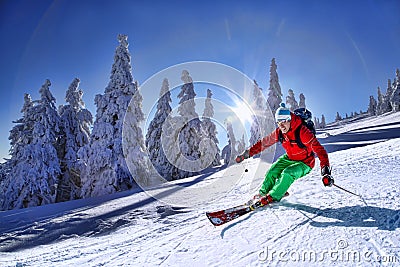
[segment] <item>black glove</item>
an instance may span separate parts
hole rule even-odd
[[[331,175],[331,170],[329,166],[325,166],[321,168],[321,175],[323,176],[327,175]]]
[[[243,154],[237,156],[236,158],[236,162],[239,163],[243,161],[244,159],[248,159],[249,157],[249,150],[245,150]]]
[[[321,168],[321,175],[323,176],[322,181],[325,187],[326,186],[332,186],[334,184],[334,180],[332,176],[331,175],[331,170],[329,166],[325,166]]]

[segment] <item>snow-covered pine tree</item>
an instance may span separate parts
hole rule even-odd
[[[55,98],[51,93],[49,88],[51,84],[47,79],[39,91],[41,99],[32,103],[29,95],[25,95],[25,103],[22,111],[24,115],[22,119],[17,121],[18,125],[12,129],[10,133],[11,146],[11,170],[4,183],[5,189],[4,196],[3,209],[23,208],[48,204],[55,202],[57,184],[61,174],[60,163],[56,146],[60,132],[60,118],[57,112],[55,104]]]
[[[62,175],[57,188],[57,202],[67,201],[80,198],[81,193],[80,190],[82,185],[79,172],[79,168],[77,160],[78,156],[77,154],[80,148],[88,144],[90,135],[90,128],[93,118],[91,112],[85,108],[85,105],[82,98],[83,91],[78,88],[80,82],[79,78],[75,78],[70,85],[66,93],[65,101],[69,104],[58,107],[61,120],[61,127],[63,134],[60,143],[62,154],[61,156],[60,154]]]
[[[282,94],[278,76],[277,71],[277,66],[275,62],[275,58],[273,58],[271,62],[270,69],[270,84],[267,101],[270,108],[273,114],[274,114],[279,107],[281,102],[282,102]]]
[[[10,159],[6,159],[6,161],[2,163],[0,163],[0,210],[2,209],[4,202],[5,199],[4,192],[5,185],[4,184],[6,180],[7,177],[11,171],[11,163]]]
[[[391,112],[393,109],[391,105],[391,104],[390,100],[393,93],[394,87],[392,87],[391,79],[388,79],[388,83],[387,90],[385,95],[385,99],[387,102],[386,107],[387,105],[387,110],[384,112]]]
[[[291,107],[289,108],[292,112],[298,108],[299,108],[299,106],[297,100],[296,101],[294,93],[292,89],[289,89],[288,92],[288,96],[286,98],[286,104]]]
[[[267,134],[265,132],[267,125],[266,117],[267,119],[267,117],[265,104],[263,95],[262,90],[258,85],[256,81],[254,79],[252,110],[255,112],[252,116],[252,122],[250,132],[250,139],[249,141],[251,145],[254,144]],[[239,153],[241,152],[239,149]]]
[[[173,166],[171,175],[173,180],[184,178],[195,175],[208,166],[202,166],[202,164],[200,144],[202,139],[201,132],[201,122],[198,115],[195,110],[195,98],[196,94],[194,90],[194,84],[187,70],[183,70],[182,73],[181,80],[185,83],[181,86],[181,90],[178,96],[179,100],[178,112],[180,116],[169,116],[163,125],[163,129],[162,142],[166,156]]]
[[[368,112],[370,116],[374,116],[376,115],[377,107],[377,102],[373,96],[370,96],[370,99],[368,108],[367,112]],[[354,113],[352,113],[352,118],[354,115]]]
[[[326,122],[325,117],[323,114],[321,117],[320,128],[323,129],[326,127]]]
[[[239,151],[245,151],[246,147],[245,139],[244,137],[244,133],[239,141],[238,140],[237,151],[241,152]]]
[[[21,176],[16,176],[12,174],[12,170],[16,170],[22,166],[26,159],[24,158],[25,151],[32,142],[34,119],[32,112],[33,102],[29,94],[24,94],[24,104],[22,109],[23,117],[12,122],[16,124],[10,131],[9,139],[10,141],[10,148],[9,153],[11,157],[7,162],[8,166],[8,171],[3,173],[4,175],[2,180],[2,184],[0,184],[0,199],[1,209],[4,210],[15,208],[15,200],[18,198],[19,192],[18,186],[23,187],[25,183],[24,179],[25,173]]]
[[[164,78],[162,86],[160,92],[160,96],[158,100],[157,106],[157,110],[152,121],[151,121],[146,134],[146,138],[145,142],[149,157],[154,167],[159,174],[165,179],[169,181],[172,180],[172,172],[173,166],[168,160],[165,154],[162,144],[161,140],[161,136],[163,133],[162,129],[165,122],[168,117],[171,113],[172,109],[170,104],[172,103],[171,96],[169,89],[169,84],[168,79]]]
[[[316,129],[320,129],[321,128],[319,118],[315,117],[314,118],[314,125]]]
[[[225,121],[226,126],[228,141],[228,146],[226,147],[227,151],[225,151],[225,163],[228,164],[229,164],[234,157],[238,154],[238,151],[236,149],[236,145],[237,143],[232,124],[230,120],[228,119],[226,120]]]
[[[385,97],[381,92],[380,86],[379,88],[378,86],[377,93],[378,97],[377,104],[377,109],[376,114],[379,115],[383,114],[385,111],[387,107],[385,105]]]
[[[393,84],[393,91],[391,96],[390,101],[392,107],[392,111],[396,112],[400,111],[400,71],[398,68],[396,71],[396,77]]]
[[[299,108],[306,108],[306,106],[305,97],[303,93],[300,93],[299,98]]]
[[[132,129],[130,134],[137,134],[138,140],[132,137],[127,145],[132,145],[129,149],[138,165],[140,165],[144,155],[143,151],[137,151],[137,146],[144,150],[144,141],[137,123],[144,119],[144,115],[141,111],[141,97],[138,91],[137,84],[133,80],[131,64],[131,57],[128,48],[127,36],[119,34],[118,37],[119,44],[116,49],[109,82],[103,95],[96,95],[95,99],[95,103],[97,107],[96,117],[90,139],[89,143],[79,150],[78,155],[80,162],[80,169],[82,185],[81,196],[86,197],[95,196],[114,193],[114,192],[126,190],[133,187],[135,183],[124,156],[122,144],[122,135],[125,115],[128,111],[132,115],[128,117],[130,121],[125,121]],[[128,106],[132,98],[136,98],[130,107],[140,111],[132,110],[128,110]]]
[[[209,161],[211,162],[210,167],[218,166],[221,165],[221,161],[220,150],[217,145],[219,142],[217,136],[218,132],[217,132],[215,123],[211,120],[214,116],[214,108],[212,104],[212,91],[209,89],[207,89],[207,96],[205,102],[205,106],[202,118],[201,126],[202,132],[203,144],[202,153],[202,157],[203,161]],[[208,155],[212,157],[211,160],[209,159]]]
[[[338,111],[335,118],[335,122],[338,122],[342,120],[342,118],[339,113]]]
[[[224,165],[228,165],[230,163],[231,157],[232,156],[231,153],[231,142],[228,137],[228,143],[222,150],[221,155],[221,159],[224,160]]]
[[[150,161],[146,152],[146,150],[143,132],[139,126],[144,120],[144,114],[142,110],[142,105],[143,97],[138,89],[139,87],[137,82],[134,83],[135,90],[131,101],[127,109],[123,128],[123,150],[128,168],[136,183],[142,186],[148,186],[158,184],[163,180],[158,178],[160,177],[153,174]],[[120,157],[118,163],[121,167],[124,163]],[[119,172],[121,177],[122,172]]]
[[[181,92],[178,94],[179,102],[178,112],[181,117],[181,127],[179,132],[178,141],[180,152],[179,156],[182,156],[185,160],[181,161],[178,165],[180,169],[178,172],[179,173],[178,178],[184,178],[198,174],[189,170],[195,169],[200,166],[190,166],[196,161],[200,159],[201,154],[199,145],[201,141],[201,122],[198,115],[195,110],[195,101],[196,94],[194,90],[194,86],[193,81],[187,70],[183,70],[182,73],[181,79],[184,83],[181,88]]]

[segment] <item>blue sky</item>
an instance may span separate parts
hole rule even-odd
[[[51,89],[59,105],[64,103],[65,92],[75,76],[80,79],[86,105],[95,115],[94,96],[103,92],[108,83],[115,49],[118,44],[117,34],[122,33],[129,36],[134,78],[142,83],[156,73],[175,64],[198,60],[219,62],[237,69],[258,82],[261,88],[268,89],[271,58],[276,58],[282,91],[286,95],[288,89],[293,89],[296,95],[305,93],[307,106],[319,117],[324,114],[328,121],[332,121],[337,111],[343,114],[367,109],[370,94],[375,96],[379,85],[385,92],[388,78],[394,79],[396,68],[400,68],[400,1],[388,0],[376,1],[328,0],[278,1],[114,1],[56,0],[2,0],[0,4],[0,50],[1,56],[0,105],[2,117],[0,140],[0,158],[6,157],[9,146],[8,136],[13,120],[20,119],[24,93],[30,93],[33,99],[37,99],[39,89],[46,79],[50,79],[52,83]],[[142,93],[144,98],[149,94],[158,94],[160,87],[153,92]]]

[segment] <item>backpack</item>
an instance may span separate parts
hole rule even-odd
[[[299,108],[293,111],[295,115],[300,117],[302,121],[302,125],[304,125],[315,135],[316,133],[315,126],[312,120],[312,113],[308,110],[305,108]],[[295,141],[300,148],[304,148],[306,147],[302,142],[300,136],[300,131],[301,127],[298,127],[295,131]],[[283,134],[280,130],[279,132],[279,141],[282,143],[284,139]]]

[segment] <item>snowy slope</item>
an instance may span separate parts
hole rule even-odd
[[[329,143],[353,143],[357,135],[364,137],[367,130],[371,141],[362,141],[363,146],[342,150],[340,144],[329,154],[336,184],[363,196],[357,197],[335,188],[323,188],[318,168],[314,169],[309,175],[294,183],[289,191],[291,195],[280,203],[263,209],[221,227],[213,227],[204,215],[205,211],[220,209],[246,201],[254,192],[252,183],[261,181],[268,164],[256,159],[247,160],[244,165],[236,165],[208,176],[193,178],[175,182],[153,190],[152,195],[165,199],[160,201],[139,190],[112,195],[14,211],[0,212],[0,266],[231,266],[400,266],[400,187],[399,183],[400,163],[400,138],[386,138],[387,131],[395,136],[399,131],[399,123],[388,125],[389,120],[383,117],[380,123],[358,122],[327,130]],[[215,183],[221,180],[229,182],[228,177],[235,181],[225,198],[225,203],[203,199],[198,200],[199,208],[180,208],[169,205],[175,196],[191,198],[190,193],[177,193],[185,189]],[[379,136],[384,129],[385,136]],[[250,172],[243,172],[245,166]]]

